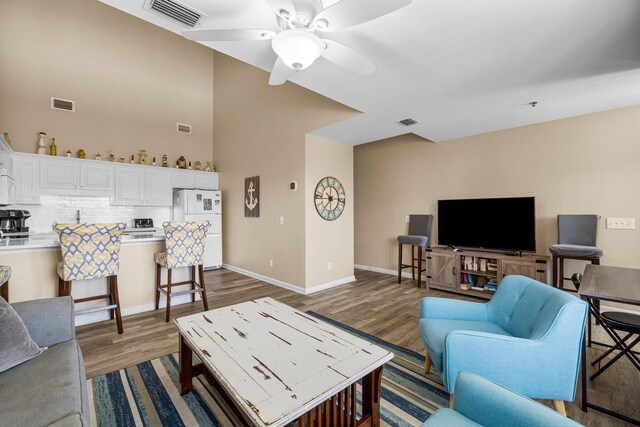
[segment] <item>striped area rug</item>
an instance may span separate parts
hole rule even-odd
[[[92,424],[103,427],[140,426],[235,426],[242,425],[232,414],[229,408],[222,404],[215,391],[203,376],[194,379],[194,389],[184,396],[180,396],[179,385],[178,354],[175,353],[88,380],[88,388],[91,405]],[[313,312],[307,313],[395,353],[394,359],[386,364],[383,372],[381,418],[383,426],[419,426],[438,408],[448,405],[448,395],[444,390],[437,375],[425,376],[423,370],[424,356],[410,350],[397,346]]]

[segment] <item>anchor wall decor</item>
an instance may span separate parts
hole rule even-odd
[[[251,177],[245,178],[244,195],[244,207],[245,217],[251,217],[255,218],[259,217],[259,212],[260,208],[259,201],[259,187],[260,177],[258,176]]]

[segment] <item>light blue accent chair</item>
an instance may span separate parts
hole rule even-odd
[[[575,427],[581,425],[541,404],[525,397],[482,377],[462,371],[457,377],[455,386],[456,392],[453,409],[439,409],[424,423],[422,427],[465,427],[469,426],[514,427],[520,426],[525,427]]]
[[[560,413],[564,412],[564,401],[573,401],[575,396],[587,307],[585,302],[572,295],[527,277],[514,275],[505,277],[501,282],[493,298],[488,303],[477,303],[444,298],[424,298],[421,302],[421,316],[419,327],[427,352],[426,371],[430,368],[429,357],[450,394],[454,394],[456,377],[461,370],[477,374],[530,398],[554,400],[555,407]]]

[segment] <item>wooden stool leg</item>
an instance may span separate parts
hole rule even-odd
[[[0,296],[8,302],[9,300],[9,281],[7,280],[4,284],[0,284]]]
[[[449,404],[449,408],[452,409],[454,408],[454,394],[450,394]]]
[[[167,268],[167,285],[166,292],[167,290],[166,301],[166,322],[169,322],[170,318],[170,313],[171,291],[172,270],[171,268]]]
[[[416,281],[415,272],[415,246],[413,245],[411,245],[411,266],[412,276],[412,280]]]
[[[422,250],[422,246],[418,246],[418,269],[417,267],[418,275],[418,288],[421,288],[422,284],[422,258],[423,254]]]
[[[203,266],[201,263],[198,267],[199,274],[200,286],[202,290],[201,294],[205,311],[209,311],[208,304],[208,300],[206,292]]]
[[[564,257],[559,257],[559,277],[558,288],[560,289],[564,289]]]
[[[109,290],[109,305],[113,305],[114,303],[114,295],[113,276],[109,276],[108,278],[107,276],[107,283]],[[111,309],[112,310],[109,310],[110,314],[110,318],[112,321],[115,317],[115,309]]]
[[[401,283],[402,263],[403,253],[403,246],[400,242],[398,245],[398,283]]]
[[[158,264],[156,262],[156,282],[155,303],[155,309],[158,310],[159,308],[160,293],[161,279],[161,269],[162,267]]]
[[[120,307],[119,298],[118,288],[117,275],[111,276],[111,278],[113,285],[113,297],[115,301],[116,306],[115,310],[117,327],[118,331],[118,335],[123,333],[123,326]]]
[[[195,284],[196,279],[195,274],[195,266],[191,266],[190,268],[191,286],[191,290],[195,290],[196,289]],[[195,302],[195,293],[192,293],[191,296],[192,302]]]

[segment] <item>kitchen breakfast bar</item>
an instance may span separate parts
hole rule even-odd
[[[61,251],[57,236],[53,233],[35,233],[26,238],[0,240],[0,264],[11,266],[10,301],[15,302],[58,296],[58,276],[56,270],[57,262],[61,260]],[[165,250],[164,235],[161,231],[153,234],[128,234],[123,236],[120,252],[120,266],[118,274],[119,299],[123,316],[155,309],[155,270],[154,253]],[[107,291],[107,280],[103,278],[78,282],[72,288],[72,296],[76,299]],[[76,317],[76,325],[109,319],[109,312],[102,311]],[[187,280],[189,273],[188,267],[173,270],[173,282]],[[189,302],[190,295],[172,296],[172,305]],[[82,308],[89,308],[92,304],[99,306],[100,302],[86,302]],[[163,268],[162,281],[166,284],[166,272]],[[165,301],[162,296],[159,307],[165,307]]]

